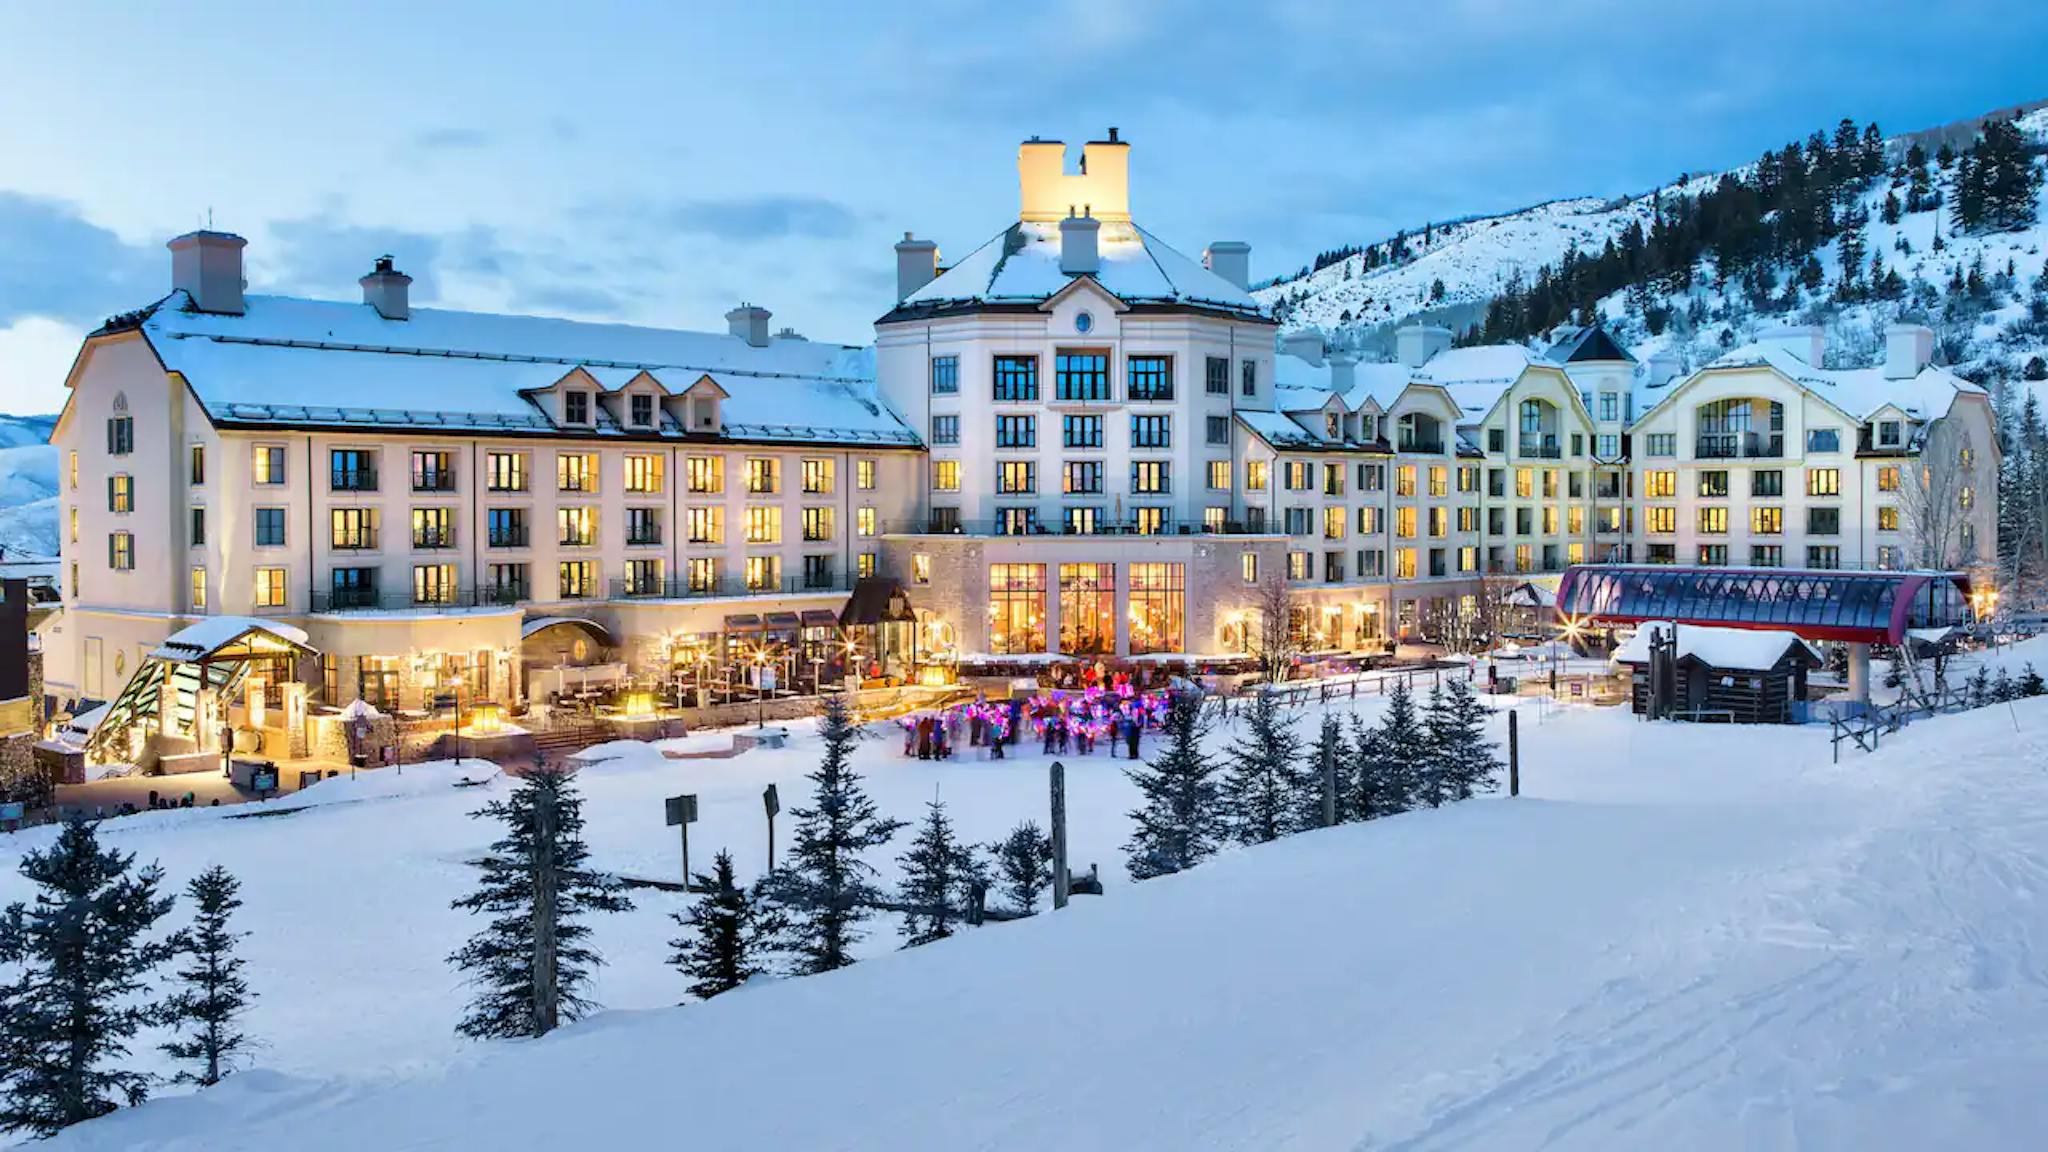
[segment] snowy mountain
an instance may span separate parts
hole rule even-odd
[[[1722,281],[1711,259],[1702,259],[1681,290],[1650,276],[1599,298],[1600,320],[1639,357],[1666,345],[1678,351],[1687,370],[1776,323],[1821,323],[1829,328],[1831,356],[1867,364],[1879,345],[1883,324],[1904,317],[1935,325],[1946,361],[1977,380],[2041,378],[2048,368],[2048,319],[2038,313],[2048,306],[2048,190],[2039,194],[2035,224],[2018,230],[1969,233],[1957,227],[1955,186],[1960,165],[1935,159],[1944,147],[1966,145],[1984,117],[1883,140],[1884,169],[1852,200],[1834,208],[1841,219],[1866,221],[1851,244],[1861,244],[1853,280],[1868,279],[1871,257],[1899,279],[1890,293],[1843,291],[1842,240],[1830,240],[1815,253],[1816,267],[1779,267],[1770,287]],[[1534,285],[1546,267],[1554,272],[1568,259],[1595,257],[1634,228],[1649,233],[1660,211],[1679,197],[1698,198],[1730,176],[1749,178],[1758,170],[1754,163],[1723,173],[1701,174],[1635,197],[1554,201],[1504,215],[1437,224],[1326,254],[1324,266],[1264,285],[1254,295],[1277,311],[1285,329],[1321,328],[1328,340],[1373,354],[1386,351],[1392,327],[1412,319],[1442,323],[1463,334],[1481,326],[1492,301]],[[1886,200],[1907,201],[1906,157],[1916,147],[1927,153],[1926,174],[1939,202],[1917,211],[1888,212]],[[2039,171],[2048,171],[2048,103],[2009,109]]]
[[[11,558],[20,552],[36,556],[56,557],[59,547],[57,520],[58,460],[56,450],[47,443],[57,417],[0,415],[0,549]]]

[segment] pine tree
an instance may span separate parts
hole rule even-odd
[[[1488,711],[1468,681],[1454,676],[1449,682],[1442,711],[1432,708],[1430,715],[1430,736],[1442,764],[1451,799],[1467,800],[1477,792],[1490,792],[1496,788],[1499,765],[1492,742],[1486,741],[1484,723]]]
[[[1125,767],[1125,774],[1139,787],[1144,803],[1130,814],[1136,827],[1126,847],[1130,876],[1139,880],[1172,873],[1194,866],[1214,853],[1223,823],[1214,766],[1200,747],[1205,731],[1198,698],[1190,693],[1177,693],[1170,702],[1164,726],[1164,747],[1139,767]]]
[[[873,881],[875,870],[861,855],[888,842],[904,822],[882,818],[851,765],[852,751],[863,736],[841,696],[826,698],[819,732],[825,748],[819,767],[808,775],[814,786],[811,806],[795,810],[798,823],[790,859],[768,879],[769,892],[790,916],[792,945],[797,954],[799,971],[806,974],[835,970],[854,962],[849,949],[864,936],[861,926],[882,894]]]
[[[1016,827],[1006,839],[991,849],[997,859],[1003,892],[1012,910],[1026,916],[1035,914],[1037,902],[1052,880],[1052,841],[1036,822],[1027,820]]]
[[[705,891],[705,896],[671,917],[686,933],[669,943],[673,951],[669,962],[691,980],[688,992],[705,1000],[736,988],[767,971],[766,959],[778,940],[781,923],[778,913],[758,892],[737,884],[731,853],[722,849],[715,855],[713,874],[696,876],[694,886]]]
[[[2048,692],[2048,684],[2030,661],[2024,667],[2017,686],[2021,697],[2036,697]]]
[[[147,1074],[113,1067],[139,1028],[160,1022],[162,1012],[146,1001],[150,973],[177,953],[175,939],[149,940],[145,937],[175,901],[157,894],[162,871],[153,865],[130,874],[133,856],[100,847],[93,825],[77,820],[66,824],[51,848],[25,853],[19,872],[39,889],[32,905],[12,903],[0,919],[0,962],[18,970],[0,989],[0,1129],[46,1135],[146,1098]]]
[[[1388,707],[1377,728],[1377,766],[1384,784],[1384,809],[1386,813],[1405,811],[1426,800],[1424,774],[1432,755],[1429,738],[1406,684],[1398,681],[1389,695]]]
[[[1244,734],[1226,751],[1226,767],[1221,789],[1224,816],[1233,840],[1246,844],[1268,842],[1297,829],[1305,786],[1300,742],[1280,707],[1276,693],[1263,687],[1255,696]]]
[[[250,1038],[239,1030],[239,1021],[253,996],[242,973],[247,962],[234,954],[235,942],[247,935],[229,930],[231,914],[242,905],[237,877],[217,864],[189,882],[187,892],[195,907],[194,925],[175,939],[188,963],[176,973],[184,987],[170,998],[167,1009],[172,1019],[187,1031],[185,1036],[161,1046],[174,1059],[197,1062],[201,1070],[181,1074],[179,1079],[210,1087],[229,1073],[232,1059],[250,1046]]]
[[[616,880],[588,869],[588,850],[582,838],[581,800],[569,770],[549,765],[526,774],[508,799],[486,804],[472,815],[501,822],[503,831],[483,863],[477,890],[451,904],[453,908],[491,916],[485,927],[448,958],[479,988],[457,1030],[476,1039],[542,1036],[563,1022],[577,1020],[594,1006],[579,994],[602,959],[587,943],[591,928],[581,920],[586,912],[620,912],[632,908]]]
[[[935,798],[927,804],[927,815],[909,849],[897,859],[904,878],[898,901],[904,906],[901,931],[907,949],[952,936],[969,899],[972,886],[986,881],[986,870],[971,848],[957,839],[943,802]]]
[[[1972,708],[1983,707],[1992,701],[1992,687],[1988,669],[1980,664],[1967,682],[1967,696],[1968,706]]]
[[[2036,199],[2043,179],[2035,166],[2024,137],[2010,120],[1986,121],[1979,138],[1965,154],[1956,179],[1956,215],[1959,224],[1968,231],[1995,231],[2029,227],[2036,221]]]
[[[2015,698],[2017,694],[2016,686],[2004,667],[2000,667],[1993,679],[1989,692],[1990,699],[1994,702],[2007,702]]]
[[[1429,807],[1435,808],[1451,797],[1449,761],[1452,751],[1441,742],[1439,734],[1452,725],[1442,685],[1440,681],[1431,688],[1422,715],[1422,724],[1424,756],[1414,769],[1418,798]]]

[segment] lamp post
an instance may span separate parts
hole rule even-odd
[[[461,691],[463,686],[462,678],[458,675],[449,678],[448,683],[453,692],[455,708],[455,765],[459,771],[462,766],[462,741],[463,717]]]
[[[766,674],[765,667],[767,654],[765,647],[758,647],[753,651],[752,659],[755,669],[755,686],[757,697],[757,728],[765,729]]]

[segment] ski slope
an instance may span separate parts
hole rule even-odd
[[[319,805],[290,818],[230,822],[189,813],[110,837],[185,874],[207,858],[241,867],[296,844],[332,898],[294,887],[289,913],[276,902],[281,873],[247,877],[262,1006],[252,1023],[282,1057],[198,1095],[167,1097],[66,1132],[53,1149],[251,1149],[973,1149],[2026,1148],[2048,1127],[2048,772],[2048,697],[1918,723],[1870,754],[1832,763],[1825,730],[1642,725],[1617,709],[1523,712],[1524,793],[1301,835],[1040,916],[812,978],[763,982],[710,1003],[670,1008],[681,982],[602,981],[610,1011],[537,1042],[462,1045],[426,1033],[453,1020],[461,992],[437,962],[457,924],[432,911],[459,887],[462,853],[486,837],[441,827],[479,788],[429,822],[405,813],[446,803],[428,772],[387,800]],[[861,756],[888,813],[937,775],[977,839],[1022,814],[989,812],[1037,794],[1043,760],[925,768],[872,745]],[[614,966],[643,967],[663,932],[647,923],[600,933]],[[618,814],[598,767],[588,780],[598,860]],[[353,1057],[377,1046],[350,1027],[418,1045],[413,1060]],[[351,1023],[278,1011],[279,1001],[325,1000]],[[703,769],[739,772],[747,794],[773,757]],[[278,987],[277,951],[299,952],[299,986]],[[1072,802],[1086,812],[1110,797],[1084,785]],[[2039,642],[2003,656],[2038,660]]]

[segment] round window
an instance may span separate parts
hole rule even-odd
[[[1074,327],[1078,333],[1087,334],[1092,330],[1094,322],[1091,312],[1081,311],[1075,316]]]

